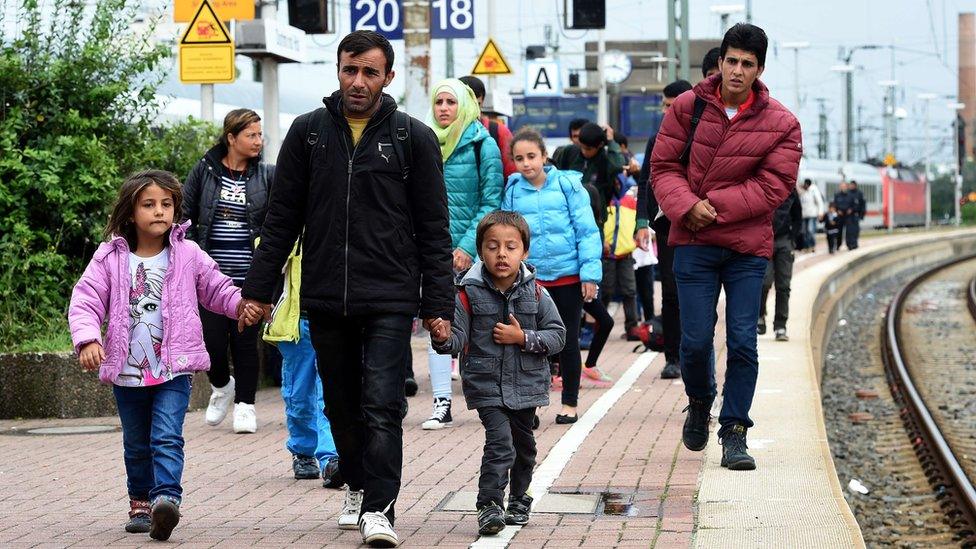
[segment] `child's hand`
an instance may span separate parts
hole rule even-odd
[[[105,359],[105,354],[102,345],[97,342],[91,342],[81,347],[79,355],[79,360],[84,370],[89,371],[93,371],[97,369]]]
[[[428,329],[430,332],[431,340],[435,343],[441,344],[447,341],[450,335],[450,324],[448,321],[438,318],[434,318],[429,322]]]
[[[514,315],[510,314],[509,317],[511,324],[497,323],[493,330],[493,338],[496,343],[502,345],[511,344],[524,345],[525,341],[525,335]]]
[[[252,326],[258,323],[263,315],[263,311],[251,303],[242,301],[238,312],[239,322],[246,326]]]
[[[596,283],[588,282],[584,282],[581,286],[582,296],[584,302],[588,303],[592,301],[596,298],[598,291],[598,287]]]

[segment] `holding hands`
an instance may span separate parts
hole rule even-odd
[[[500,322],[496,324],[493,330],[493,338],[494,342],[501,345],[514,344],[523,346],[525,342],[525,335],[519,323],[514,315],[509,314],[510,324],[505,324]]]
[[[238,328],[239,332],[243,331],[244,327],[255,325],[263,319],[267,321],[271,321],[271,305],[261,303],[248,299],[242,299],[238,306],[237,315],[238,313]]]
[[[451,333],[451,329],[450,322],[440,318],[434,318],[424,321],[425,328],[430,332],[431,340],[435,343],[441,344],[447,341]]]

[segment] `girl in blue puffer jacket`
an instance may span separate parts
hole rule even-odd
[[[480,121],[481,110],[473,91],[460,80],[451,78],[435,84],[431,94],[431,111],[428,121],[439,141],[444,167],[444,178],[447,190],[453,251],[453,264],[456,272],[466,271],[472,264],[472,258],[477,257],[476,230],[481,219],[488,213],[497,209],[504,181],[499,148]],[[439,355],[429,348],[429,367],[434,400],[432,416],[421,425],[424,430],[439,429],[452,426],[451,405],[451,380],[452,360],[450,356]]]
[[[510,176],[501,201],[501,209],[519,212],[528,220],[532,236],[528,262],[535,265],[538,283],[547,288],[566,327],[566,344],[558,356],[562,381],[562,410],[556,417],[556,424],[575,423],[581,372],[581,357],[579,345],[579,330],[583,304],[596,298],[598,284],[602,279],[602,244],[588,195],[581,182],[582,174],[575,171],[563,171],[546,164],[548,158],[541,134],[527,127],[516,133],[511,143],[512,155],[519,173]]]

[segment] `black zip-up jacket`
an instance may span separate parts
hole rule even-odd
[[[794,189],[784,202],[774,211],[773,224],[774,238],[780,238],[789,236],[793,243],[798,243],[802,234],[803,228],[802,206],[800,204],[797,193]]]
[[[183,216],[192,222],[186,236],[198,243],[203,250],[209,252],[209,235],[218,203],[221,186],[220,176],[222,168],[221,163],[228,153],[227,147],[220,142],[207,152],[204,156],[191,170],[185,180],[183,191]],[[252,246],[261,233],[261,229],[267,212],[269,189],[275,175],[275,167],[260,161],[260,157],[249,160],[245,175],[246,212]]]
[[[276,279],[300,232],[304,226],[301,304],[303,309],[337,316],[399,313],[428,318],[452,319],[454,309],[452,253],[447,200],[440,149],[432,129],[410,117],[410,144],[409,175],[405,181],[400,157],[395,153],[390,119],[398,107],[391,96],[383,94],[379,110],[371,117],[357,146],[353,146],[351,132],[341,107],[341,92],[324,99],[326,111],[322,128],[313,127],[317,110],[297,117],[283,141],[277,164],[277,171],[261,241],[242,289],[242,296],[270,304]]]

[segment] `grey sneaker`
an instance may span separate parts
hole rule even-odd
[[[328,460],[322,469],[323,488],[328,488],[339,489],[345,484],[339,469],[339,457],[333,457]]]
[[[496,503],[492,502],[484,506],[478,510],[479,535],[495,535],[505,528],[506,522],[503,510]]]
[[[747,453],[747,447],[746,436],[747,430],[745,426],[738,424],[728,429],[721,438],[721,443],[723,447],[721,465],[731,470],[754,470],[756,467],[755,459]]]
[[[169,539],[172,532],[180,520],[179,503],[173,498],[163,496],[157,498],[152,506],[151,513],[151,527],[149,533],[151,538],[161,541],[165,541]]]
[[[510,497],[505,516],[505,523],[508,525],[517,525],[522,526],[529,522],[531,506],[534,499],[526,493],[519,497]]]
[[[775,340],[778,341],[785,342],[790,341],[785,328],[775,329]]]
[[[661,379],[677,379],[681,377],[681,372],[680,367],[677,363],[673,362],[667,362],[661,373]]]
[[[298,454],[293,454],[293,466],[294,478],[299,480],[308,479],[315,479],[319,478],[319,469],[315,457]]]

